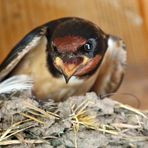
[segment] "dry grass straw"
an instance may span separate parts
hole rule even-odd
[[[71,122],[73,126],[73,130],[75,134],[75,147],[77,148],[77,134],[80,130],[80,126],[94,130],[109,134],[118,136],[122,136],[122,139],[125,139],[129,141],[141,141],[148,140],[148,136],[143,136],[139,137],[137,136],[133,136],[131,137],[124,134],[124,131],[131,129],[140,129],[142,124],[134,125],[122,123],[111,123],[110,125],[100,124],[96,118],[96,116],[90,115],[88,111],[88,105],[92,103],[94,103],[93,102],[86,100],[81,103],[81,104],[77,106],[76,104],[71,105],[71,114],[69,115],[71,118]],[[53,118],[57,119],[61,119],[61,117],[57,114],[53,112],[46,111],[31,104],[27,102],[23,103],[27,108],[26,112],[24,112],[18,113],[22,116],[26,118],[25,119],[16,123],[13,124],[7,129],[1,133],[0,134],[0,145],[6,145],[21,144],[22,142],[21,140],[10,140],[11,137],[26,130],[27,129],[31,128],[34,126],[33,122],[45,125],[44,119],[49,119]],[[142,112],[137,109],[133,108],[129,106],[118,103],[116,107],[125,109],[125,110],[133,112],[135,115],[142,116],[142,117],[147,119],[147,116]],[[47,138],[43,138],[41,139],[24,139],[23,142],[28,144],[36,144],[48,142],[45,139]],[[28,122],[32,122],[32,125],[26,126],[23,125]],[[137,118],[137,122],[138,124],[138,120]],[[51,137],[49,138],[53,138],[55,137]]]
[[[44,122],[45,117],[46,119],[49,118],[47,119],[54,118],[58,119],[60,118],[59,115],[56,114],[52,112],[46,111],[44,111],[44,110],[33,105],[27,102],[24,102],[24,104],[27,108],[25,113],[21,112],[22,113],[18,113],[25,118],[27,118],[22,121],[17,122],[13,124],[7,129],[4,132],[0,133],[0,145],[3,145],[18,144],[22,142],[18,140],[6,140],[17,134],[30,128],[34,127],[36,125],[31,121],[37,122],[35,123],[45,124],[43,125],[48,124]],[[30,143],[45,143],[45,140],[39,139],[41,140],[35,139],[36,140],[26,139],[28,140],[24,140],[24,142],[29,144]],[[29,122],[32,122],[32,124],[28,126],[27,126],[24,124]],[[41,117],[43,120],[43,121],[40,119]]]
[[[77,134],[79,130],[80,126],[81,125],[86,126],[84,127],[88,128],[105,133],[113,135],[120,136],[122,135],[122,139],[125,139],[129,141],[129,142],[136,141],[141,141],[148,140],[148,137],[146,136],[141,137],[133,136],[132,137],[122,134],[124,133],[122,129],[126,130],[133,129],[140,129],[141,127],[141,125],[134,125],[122,123],[112,123],[109,125],[101,124],[96,121],[96,117],[88,114],[87,109],[89,103],[94,103],[89,101],[85,101],[80,104],[80,105],[76,107],[75,103],[71,108],[72,114],[71,113],[72,119],[73,128],[75,135],[75,147],[77,148]],[[116,107],[120,108],[124,108],[125,110],[132,111],[132,112],[141,116],[147,119],[148,117],[143,113],[141,111],[130,106],[119,103],[118,103]],[[138,121],[137,122],[138,124]]]
[[[143,113],[139,110],[128,105],[125,105],[121,103],[118,103],[117,107],[126,109],[127,110],[132,111],[132,112],[141,116],[147,119],[148,117]]]

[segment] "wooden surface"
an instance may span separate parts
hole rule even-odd
[[[148,0],[139,0],[139,4],[141,8],[141,14],[143,18],[145,27],[144,27],[146,30],[148,35]]]
[[[119,36],[124,39],[127,45],[128,51],[128,60],[129,66],[127,72],[127,76],[123,85],[120,92],[124,91],[133,93],[139,97],[141,102],[141,107],[148,107],[148,85],[144,83],[144,88],[141,86],[144,79],[144,82],[148,81],[147,77],[148,71],[144,70],[148,68],[148,34],[146,30],[148,23],[148,17],[147,11],[145,11],[148,7],[144,4],[148,2],[147,0],[131,0],[127,1],[123,0],[69,0],[0,0],[0,62],[4,61],[3,60],[14,45],[27,33],[35,27],[51,20],[67,16],[76,16],[85,18],[90,20],[94,22],[100,26],[105,32]],[[137,86],[134,91],[135,83],[139,85]],[[130,89],[126,88],[130,85]],[[139,90],[140,94],[136,92]]]

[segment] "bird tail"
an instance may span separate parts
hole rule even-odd
[[[12,92],[13,91],[18,91],[31,90],[33,86],[33,81],[29,76],[25,75],[15,75],[17,76],[13,76],[1,82],[0,83],[0,94],[8,94]]]

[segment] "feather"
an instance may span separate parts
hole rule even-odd
[[[13,91],[18,91],[31,90],[33,86],[33,82],[31,78],[29,76],[25,75],[15,75],[17,76],[13,76],[5,80],[0,83],[0,94],[5,94],[3,93],[7,94],[12,92]]]

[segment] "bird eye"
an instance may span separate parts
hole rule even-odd
[[[92,49],[92,45],[90,43],[86,43],[84,46],[84,48],[86,51],[90,51]]]
[[[84,49],[84,50],[89,52],[90,51],[94,50],[94,49],[96,46],[96,40],[92,38],[88,40],[86,44],[85,43],[83,47]]]

